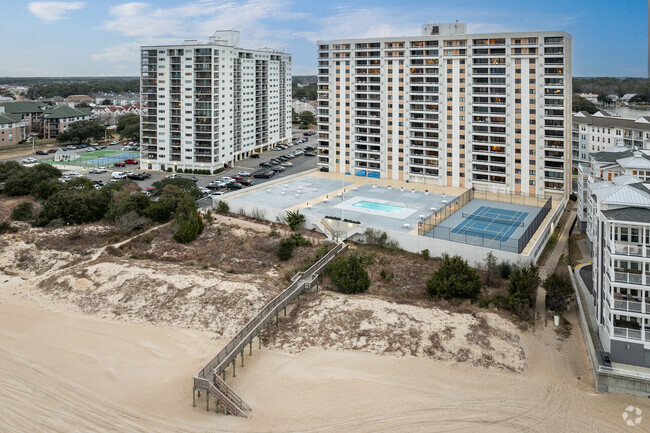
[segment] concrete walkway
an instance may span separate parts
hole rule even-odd
[[[557,243],[548,258],[545,265],[540,269],[539,276],[542,281],[547,277],[552,274],[555,269],[556,268],[560,258],[566,251],[566,247],[570,229],[577,215],[574,206],[570,210],[570,214],[561,233]],[[543,323],[546,327],[546,314],[545,301],[546,293],[542,286],[540,285],[537,290],[536,305],[536,325],[540,325]]]

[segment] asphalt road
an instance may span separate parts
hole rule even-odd
[[[240,171],[248,171],[252,173],[260,169],[259,164],[289,153],[297,149],[304,149],[308,145],[317,146],[317,135],[307,137],[303,136],[303,130],[292,135],[296,138],[308,138],[307,142],[292,146],[283,151],[273,150],[262,153],[258,159],[249,158],[238,162],[233,166],[221,173],[214,175],[176,174],[180,177],[187,177],[194,176],[198,178],[197,186],[205,187],[211,182],[227,176],[235,175]],[[300,156],[289,161],[293,163],[293,167],[285,167],[285,171],[277,173],[270,179],[251,179],[256,185],[311,169],[317,167],[317,157]],[[108,172],[100,174],[91,174],[86,171],[80,172],[87,178],[93,180],[101,180],[109,183],[112,171],[120,171],[131,172],[140,171],[137,166],[130,166],[124,167],[107,167]],[[151,178],[136,182],[143,189],[151,187],[154,182],[171,173],[153,171],[149,171]],[[54,158],[52,153],[48,155],[30,155],[39,161],[50,161]],[[211,200],[204,200],[198,204],[204,207],[211,205]],[[122,146],[121,142],[119,145],[107,146],[107,149],[119,150]],[[66,151],[81,154],[86,153],[84,149]],[[10,158],[19,161],[28,156]]]

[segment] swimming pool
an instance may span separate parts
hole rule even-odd
[[[404,208],[403,206],[399,206],[381,203],[370,201],[358,201],[351,206],[358,207],[366,209],[376,210],[390,213],[394,213],[401,212]]]

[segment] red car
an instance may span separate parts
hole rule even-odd
[[[116,167],[124,167],[127,165],[123,162],[115,162],[114,165]]]
[[[138,164],[138,160],[128,159],[123,162],[126,164]]]
[[[243,177],[236,175],[231,175],[233,176],[229,176],[233,179],[237,181],[239,181],[243,179]]]

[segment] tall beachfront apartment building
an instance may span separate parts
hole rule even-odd
[[[252,50],[239,47],[239,33],[232,31],[218,31],[206,43],[190,39],[179,45],[141,46],[141,168],[153,170],[183,169],[216,170],[261,151],[289,141],[291,136],[291,55],[273,50]]]
[[[571,36],[564,32],[539,32],[484,34],[466,34],[465,24],[454,23],[446,25],[426,24],[420,36],[318,41],[318,164],[332,171],[391,179],[467,188],[473,187],[506,192],[536,195],[564,191],[571,174]]]

